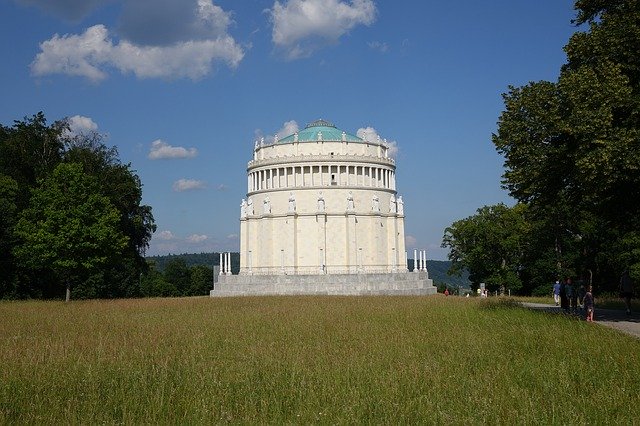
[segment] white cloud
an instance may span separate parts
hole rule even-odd
[[[197,180],[189,179],[179,179],[178,181],[174,182],[173,187],[174,192],[180,192],[192,190],[205,189],[206,187],[206,182]]]
[[[282,127],[277,131],[275,135],[270,135],[264,136],[265,140],[265,143],[269,144],[274,143],[276,135],[280,139],[281,139],[299,131],[299,126],[295,120],[291,120],[284,123]],[[256,140],[260,140],[263,136],[263,132],[259,129],[255,129],[254,134]]]
[[[219,184],[216,189],[219,191],[226,191],[228,188],[228,186],[224,184]]]
[[[413,249],[418,247],[416,247],[417,243],[417,239],[414,236],[410,235],[406,235],[405,238],[405,242],[407,249]]]
[[[163,240],[169,241],[170,240],[174,240],[175,238],[174,234],[170,231],[166,230],[166,231],[159,232],[159,233],[155,235],[158,239]]]
[[[273,26],[272,41],[278,47],[284,49],[289,59],[294,59],[308,56],[315,50],[324,45],[337,42],[340,37],[357,25],[370,25],[376,20],[376,8],[373,0],[353,0],[349,3],[337,0],[289,0],[282,4],[276,0],[272,8],[269,12]]]
[[[232,240],[238,239],[238,234],[229,234],[228,236],[227,234],[227,239]]]
[[[107,77],[107,70],[114,68],[124,74],[133,73],[139,78],[188,78],[196,80],[205,76],[211,72],[214,62],[225,62],[230,68],[235,68],[243,58],[244,52],[231,36],[225,35],[213,39],[181,41],[167,46],[143,46],[134,44],[126,40],[114,44],[110,38],[108,29],[103,25],[94,25],[79,35],[56,35],[40,44],[40,51],[30,66],[34,76],[61,74],[83,77],[93,82],[99,82]]]
[[[193,234],[186,238],[188,243],[197,244],[203,242],[208,239],[208,236],[204,235]]]
[[[298,132],[299,128],[298,124],[295,120],[291,120],[284,123],[283,126],[276,134],[279,140],[280,139],[286,137],[296,132]]]
[[[380,142],[385,143],[388,148],[388,154],[390,158],[395,158],[398,152],[398,145],[396,141],[386,141],[378,135],[377,131],[372,127],[366,127],[364,128],[359,128],[356,133],[357,136],[367,141],[374,143]]]
[[[373,42],[368,42],[367,44],[372,50],[376,50],[382,53],[387,53],[390,49],[388,44],[386,42],[372,41]]]
[[[171,159],[194,158],[198,152],[196,148],[174,147],[159,139],[152,142],[150,151],[147,157],[152,160],[165,159]]]
[[[98,131],[98,126],[91,118],[78,115],[74,115],[76,116],[68,117],[66,120],[69,127],[68,132],[70,137],[71,136],[79,135]]]

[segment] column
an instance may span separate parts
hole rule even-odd
[[[224,273],[223,265],[224,267],[223,258],[223,254],[221,251],[219,254],[220,257],[219,262],[219,275],[223,275]]]
[[[414,249],[414,268],[413,272],[418,272],[418,264],[417,251],[418,250]]]

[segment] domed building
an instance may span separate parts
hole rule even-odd
[[[247,167],[247,194],[240,207],[240,273],[234,276],[224,266],[219,280],[211,295],[252,294],[383,294],[398,293],[427,294],[436,293],[423,262],[413,273],[408,273],[405,247],[403,198],[396,191],[395,162],[389,155],[389,148],[385,141],[370,142],[339,129],[327,121],[316,120],[300,131],[270,143],[256,142],[252,158]]]

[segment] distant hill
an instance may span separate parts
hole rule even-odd
[[[211,267],[219,265],[219,253],[198,253],[147,257],[148,261],[154,263],[157,271],[164,271],[167,263],[173,259],[180,258],[184,260],[187,266],[205,265]],[[459,287],[469,288],[470,284],[466,270],[460,277],[447,275],[447,272],[450,267],[451,262],[447,261],[427,260],[427,267],[430,277],[436,285],[441,284],[445,284],[452,287]],[[232,272],[236,274],[239,270],[239,253],[231,253],[231,258]],[[409,269],[413,270],[413,260],[409,258]]]

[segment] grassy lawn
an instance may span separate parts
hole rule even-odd
[[[157,423],[203,424],[208,423],[479,423],[631,424],[640,420],[640,340],[601,326],[511,306],[508,301],[436,296],[430,297],[282,297],[157,299],[74,302],[0,302],[0,423],[70,424]]]

